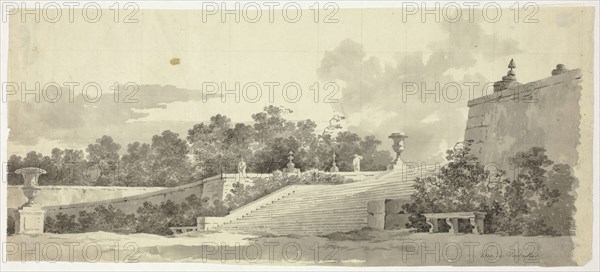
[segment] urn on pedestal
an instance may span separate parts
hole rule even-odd
[[[295,164],[293,163],[294,155],[293,151],[290,151],[288,154],[288,160],[287,167],[282,171],[286,174],[299,174],[301,169],[295,168]]]
[[[38,186],[38,180],[39,176],[46,173],[46,171],[42,169],[33,167],[28,167],[26,168],[18,169],[15,173],[23,175],[24,183],[22,188],[23,194],[27,197],[28,201],[19,208],[15,224],[16,224],[15,229],[17,234],[21,233],[24,234],[36,234],[43,233],[45,211],[36,203],[35,199],[39,191],[41,190]]]
[[[392,133],[388,138],[392,139],[394,142],[393,146],[392,144],[393,149],[396,153],[396,158],[392,161],[391,165],[391,169],[400,168],[403,166],[404,162],[402,161],[401,154],[404,150],[404,140],[409,137],[407,136],[406,136],[404,132],[399,132],[401,133]]]

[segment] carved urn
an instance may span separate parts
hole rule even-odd
[[[22,188],[24,194],[28,200],[22,207],[30,207],[37,206],[35,199],[38,193],[41,189],[38,186],[38,180],[39,176],[46,173],[46,171],[42,169],[33,167],[24,168],[18,169],[15,173],[22,175],[24,180],[24,184]]]
[[[392,139],[394,143],[392,146],[394,151],[396,152],[396,157],[392,164],[396,166],[400,166],[404,163],[401,158],[401,154],[404,150],[404,140],[409,137],[404,134],[406,133],[401,132],[399,133],[392,133],[388,138]]]

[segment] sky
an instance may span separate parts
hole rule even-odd
[[[251,122],[250,116],[268,105],[282,106],[292,110],[286,117],[291,120],[313,119],[323,129],[334,114],[344,116],[343,128],[363,136],[375,135],[382,141],[382,149],[391,150],[392,142],[386,137],[393,132],[405,132],[408,136],[403,160],[421,162],[441,162],[446,150],[462,139],[468,114],[467,101],[485,94],[478,86],[472,94],[466,84],[484,85],[501,79],[507,72],[509,59],[515,59],[518,82],[525,83],[548,77],[558,62],[570,68],[583,68],[584,76],[593,73],[587,62],[592,37],[592,10],[581,8],[558,8],[542,7],[532,17],[538,22],[524,23],[524,12],[517,20],[512,10],[504,10],[498,22],[486,22],[477,9],[472,22],[464,18],[458,22],[434,21],[411,17],[404,23],[401,9],[340,9],[333,17],[337,22],[323,24],[324,12],[315,24],[314,14],[306,9],[298,22],[288,23],[276,12],[272,23],[265,18],[253,23],[242,20],[236,23],[232,16],[222,22],[219,16],[203,18],[202,12],[190,10],[140,10],[136,15],[137,23],[116,22],[110,13],[105,12],[98,23],[90,23],[77,17],[73,23],[63,19],[56,23],[27,21],[10,18],[8,81],[17,84],[19,92],[54,82],[63,87],[60,99],[54,96],[55,88],[50,86],[47,102],[42,95],[37,103],[34,95],[8,94],[9,154],[23,155],[32,150],[48,155],[53,147],[82,149],[103,135],[110,135],[126,150],[127,144],[135,141],[149,142],[152,136],[168,129],[178,133],[184,138],[194,124],[208,121],[214,114],[224,114],[236,122]],[[433,90],[438,83],[439,102],[432,93],[422,99],[421,92],[411,92],[416,84],[418,91]],[[216,88],[241,94],[238,102],[233,95],[212,94]],[[75,84],[72,102],[64,84]],[[102,96],[95,102],[95,85],[100,88]],[[114,91],[115,83],[122,87],[117,100]],[[88,86],[87,101],[82,95],[84,85]],[[261,86],[262,96],[256,97],[257,86]],[[295,98],[298,86],[303,94]],[[271,96],[268,85],[274,89]]]

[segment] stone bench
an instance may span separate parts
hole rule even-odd
[[[429,232],[432,233],[438,232],[439,223],[438,222],[439,219],[444,219],[445,221],[450,227],[449,233],[454,234],[458,234],[458,219],[468,219],[471,225],[474,227],[472,231],[473,234],[484,234],[484,220],[486,213],[484,212],[456,212],[454,213],[428,213],[424,214],[427,223],[430,227]]]
[[[197,231],[198,229],[198,227],[196,226],[193,226],[189,227],[169,227],[169,228],[173,233],[174,234],[181,233],[185,233],[193,231]]]

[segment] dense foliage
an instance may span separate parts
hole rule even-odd
[[[447,151],[448,164],[443,167],[437,176],[417,179],[415,185],[416,192],[412,196],[413,203],[405,205],[405,209],[412,214],[408,227],[415,228],[419,231],[426,231],[430,228],[425,222],[424,213],[480,211],[487,212],[485,223],[487,233],[499,233],[513,235],[569,235],[574,223],[573,219],[575,195],[574,191],[577,181],[571,174],[571,168],[565,164],[555,164],[546,156],[544,148],[534,147],[525,152],[519,152],[509,159],[510,166],[514,171],[514,176],[508,176],[505,171],[487,167],[478,162],[476,158],[469,154],[471,142],[467,142],[463,148]],[[472,227],[467,223],[459,224],[459,230],[468,231]]]
[[[353,182],[353,180],[344,178],[336,174],[311,171],[298,175],[282,175],[280,171],[275,173],[272,178],[257,178],[250,184],[237,183],[224,201],[213,201],[211,204],[208,198],[201,199],[193,194],[179,203],[169,200],[156,204],[146,202],[138,208],[136,214],[125,214],[122,210],[109,206],[97,206],[93,212],[80,211],[78,215],[68,215],[61,213],[57,214],[55,218],[47,217],[45,221],[45,231],[55,233],[72,233],[98,231],[102,231],[122,233],[149,233],[163,235],[172,234],[168,227],[196,226],[196,217],[203,216],[224,216],[230,211],[253,201],[289,185],[298,184],[335,184]]]
[[[210,118],[209,122],[194,125],[188,132],[187,136],[184,140],[178,134],[168,130],[153,136],[150,143],[133,142],[127,145],[125,153],[121,150],[122,146],[114,141],[110,136],[104,135],[88,146],[85,150],[62,149],[54,148],[49,156],[33,151],[27,153],[25,157],[13,155],[8,160],[8,181],[10,185],[22,184],[21,175],[14,174],[15,170],[25,167],[38,167],[46,170],[48,174],[40,176],[39,185],[141,186],[174,186],[184,184],[224,172],[236,172],[237,163],[243,158],[247,162],[247,172],[268,173],[284,168],[287,163],[288,152],[293,150],[295,166],[303,171],[311,169],[327,170],[331,167],[333,151],[338,153],[337,164],[341,171],[351,171],[353,155],[360,154],[363,158],[361,169],[365,171],[374,170],[385,170],[387,165],[392,159],[388,151],[377,150],[382,142],[373,136],[361,137],[357,134],[346,131],[339,132],[340,124],[333,124],[320,132],[316,131],[317,125],[313,120],[305,120],[294,122],[285,119],[285,115],[292,111],[280,107],[268,106],[261,112],[252,115],[253,123],[248,124],[240,123],[233,124],[229,118],[219,114]]]

